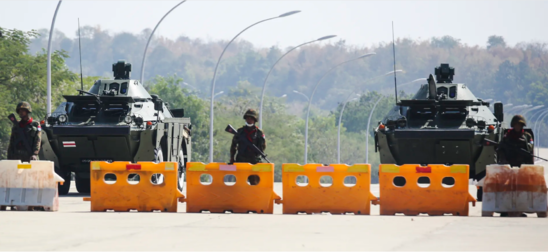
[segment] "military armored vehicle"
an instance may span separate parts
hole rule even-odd
[[[180,190],[184,179],[184,168],[186,163],[190,161],[191,153],[191,123],[190,118],[184,118],[184,109],[171,109],[156,95],[150,95],[139,81],[130,79],[131,64],[119,61],[111,66],[114,73],[114,80],[97,80],[89,91],[79,90],[79,95],[64,95],[65,102],[61,103],[43,125],[42,146],[40,153],[40,159],[54,161],[56,172],[65,179],[65,184],[59,187],[59,194],[67,194],[70,188],[71,172],[75,174],[76,189],[81,193],[90,193],[90,161],[129,161],[133,162],[144,161],[171,161],[179,163],[179,184]]]
[[[375,151],[380,153],[380,162],[384,163],[401,165],[406,164],[468,164],[470,168],[470,177],[478,181],[485,176],[486,165],[496,163],[495,148],[482,144],[484,139],[499,142],[502,136],[503,103],[494,103],[494,114],[489,108],[490,104],[475,96],[466,84],[453,83],[455,69],[446,64],[442,64],[435,69],[436,80],[430,74],[427,84],[423,84],[411,100],[400,100],[389,113],[379,124],[375,130]],[[478,198],[481,199],[482,190],[478,190]]]

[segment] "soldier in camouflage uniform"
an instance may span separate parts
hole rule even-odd
[[[38,156],[41,142],[41,127],[39,122],[35,121],[29,116],[32,112],[31,105],[27,102],[20,102],[17,106],[16,111],[21,119],[19,122],[12,126],[12,129],[8,149],[8,159],[16,160],[20,160],[24,162],[29,162],[32,160],[38,160]]]
[[[230,150],[230,163],[238,162],[242,162],[254,164],[259,163],[261,159],[260,155],[254,151],[252,147],[250,147],[248,143],[251,143],[257,146],[263,153],[266,148],[266,142],[264,133],[254,124],[258,121],[259,114],[254,110],[250,109],[246,111],[243,117],[246,122],[246,125],[238,129],[232,140],[232,144]]]
[[[497,150],[498,164],[509,164],[514,167],[519,167],[523,164],[534,164],[534,157],[532,156],[534,148],[534,140],[530,133],[526,132],[524,128],[526,124],[525,118],[521,115],[515,115],[511,121],[511,125],[512,129],[508,130],[502,139]],[[520,149],[527,150],[531,155],[519,150]]]

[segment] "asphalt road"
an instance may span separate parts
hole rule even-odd
[[[4,211],[0,212],[0,250],[548,250],[548,244],[545,240],[548,233],[548,218],[539,219],[532,215],[526,218],[481,217],[481,202],[470,208],[470,217],[438,216],[379,216],[379,206],[372,206],[371,216],[337,215],[324,214],[310,215],[281,215],[282,207],[277,204],[273,215],[246,214],[184,214],[185,204],[179,203],[179,213],[154,213],[122,212],[90,213],[89,202],[82,201],[83,195],[78,194],[74,193],[60,198],[60,212],[18,212]],[[281,184],[275,184],[275,191],[282,196]],[[378,196],[378,185],[372,185],[372,193]],[[470,193],[475,197],[475,187],[470,185]]]

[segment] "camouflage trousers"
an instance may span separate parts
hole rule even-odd
[[[254,156],[243,156],[237,155],[236,158],[235,162],[242,163],[247,163],[256,164],[260,162],[261,161],[260,157]]]
[[[237,155],[236,157],[236,161],[234,162],[241,163],[248,163],[255,164],[260,163],[261,159],[261,158],[257,156],[245,157],[244,157]],[[257,175],[250,175],[247,180],[247,182],[251,185],[255,185],[259,184],[260,180],[259,176]]]
[[[8,157],[9,160],[21,160],[21,162],[30,162],[32,157],[32,154],[30,154],[25,150],[16,150],[14,154],[13,155]]]

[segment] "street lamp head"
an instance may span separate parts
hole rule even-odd
[[[412,83],[420,81],[425,81],[428,79],[426,78],[419,78],[414,80],[413,79]]]
[[[286,17],[291,15],[296,14],[302,11],[298,10],[295,10],[297,11],[292,11],[282,14],[278,17],[282,18],[280,17]]]
[[[293,90],[294,93],[300,93],[296,90]]]
[[[397,70],[388,72],[383,75],[389,75],[394,73],[403,72],[403,70],[399,69]]]
[[[359,56],[358,59],[369,57],[377,54],[374,52],[371,53],[369,53]]]
[[[284,94],[280,97],[283,98],[287,97],[287,94]]]
[[[315,41],[320,41],[332,38],[337,37],[337,35],[327,35],[329,36],[325,36],[318,39]]]

